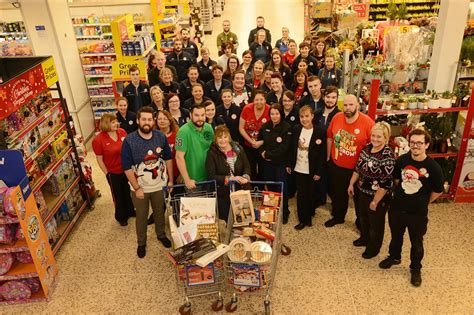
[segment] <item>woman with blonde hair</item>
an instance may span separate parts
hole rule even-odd
[[[388,144],[391,132],[389,123],[383,122],[378,122],[372,127],[370,143],[363,148],[360,154],[348,188],[348,194],[351,196],[357,193],[360,210],[359,219],[360,217],[361,231],[360,238],[353,242],[354,246],[365,246],[366,249],[361,256],[367,260],[378,255],[383,241],[385,221],[385,217],[391,200],[391,193],[395,160],[394,154]]]
[[[150,91],[151,103],[148,105],[153,108],[155,112],[157,112],[166,109],[165,107],[164,94],[160,87],[157,85],[150,87]]]
[[[177,82],[173,81],[173,75],[172,71],[168,68],[165,68],[160,71],[159,77],[160,81],[159,86],[161,90],[162,90],[165,97],[168,97],[169,93],[174,93],[178,94],[179,92],[179,85]]]
[[[264,83],[265,77],[264,68],[265,70],[265,65],[261,60],[257,60],[254,64],[253,66],[251,84],[253,89],[259,89],[262,84]]]
[[[102,171],[105,175],[110,186],[113,199],[115,206],[115,219],[123,226],[128,225],[128,218],[136,216],[130,193],[130,189],[127,178],[122,168],[121,159],[121,152],[123,140],[127,135],[124,129],[119,128],[119,124],[115,115],[111,113],[104,113],[101,118],[99,125],[100,132],[96,136],[92,142],[92,146],[99,166]]]
[[[206,168],[209,180],[216,180],[218,201],[219,218],[222,220],[227,220],[230,206],[228,181],[234,181],[242,185],[246,184],[250,179],[250,166],[243,148],[236,142],[232,140],[229,129],[224,125],[220,125],[215,128],[214,135],[215,141],[212,143],[208,152],[206,163]]]

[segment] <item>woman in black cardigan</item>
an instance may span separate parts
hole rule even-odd
[[[314,114],[311,107],[308,104],[300,108],[299,114],[301,125],[297,125],[293,128],[291,147],[291,152],[287,169],[287,173],[293,173],[296,179],[297,199],[297,209],[299,224],[295,226],[295,229],[300,230],[307,226],[312,226],[312,217],[315,213],[316,202],[315,201],[315,193],[319,188],[318,186],[325,163],[326,151],[326,138],[324,129],[313,124]]]
[[[209,180],[216,180],[217,187],[219,219],[227,221],[229,213],[230,204],[229,193],[230,193],[228,185],[229,181],[234,181],[242,185],[248,184],[250,177],[250,165],[243,149],[240,145],[232,140],[229,129],[224,125],[220,125],[215,128],[215,141],[211,145],[207,155],[206,168]]]

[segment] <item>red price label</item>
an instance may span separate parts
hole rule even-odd
[[[355,3],[357,4],[353,4],[353,10],[357,13],[358,17],[363,18],[367,17],[367,4]]]

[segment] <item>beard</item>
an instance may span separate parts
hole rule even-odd
[[[148,134],[152,131],[152,127],[151,126],[146,124],[147,125],[139,125],[139,130],[144,134]]]
[[[198,128],[199,128],[203,127],[204,123],[204,121],[199,120],[197,121],[192,121],[194,125]]]
[[[351,118],[355,116],[357,112],[358,111],[355,111],[351,112],[344,112],[345,117],[347,118]]]
[[[334,108],[335,107],[337,103],[331,104],[325,103],[325,108],[330,109]]]

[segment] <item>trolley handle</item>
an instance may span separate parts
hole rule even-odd
[[[283,191],[283,182],[279,181],[249,181],[248,183],[252,185],[252,186],[256,186],[261,185],[261,186],[268,185],[278,185],[280,189],[280,191]],[[239,183],[236,181],[231,180],[230,182],[229,180],[229,187],[231,192],[234,191],[235,191],[236,187]]]
[[[181,188],[185,187],[185,184],[177,184],[175,185],[167,186],[163,186],[162,188],[164,192],[170,191],[171,190],[175,188]],[[208,181],[196,182],[196,187],[199,186],[208,184],[212,184],[216,185],[216,181],[214,180],[210,180]]]

